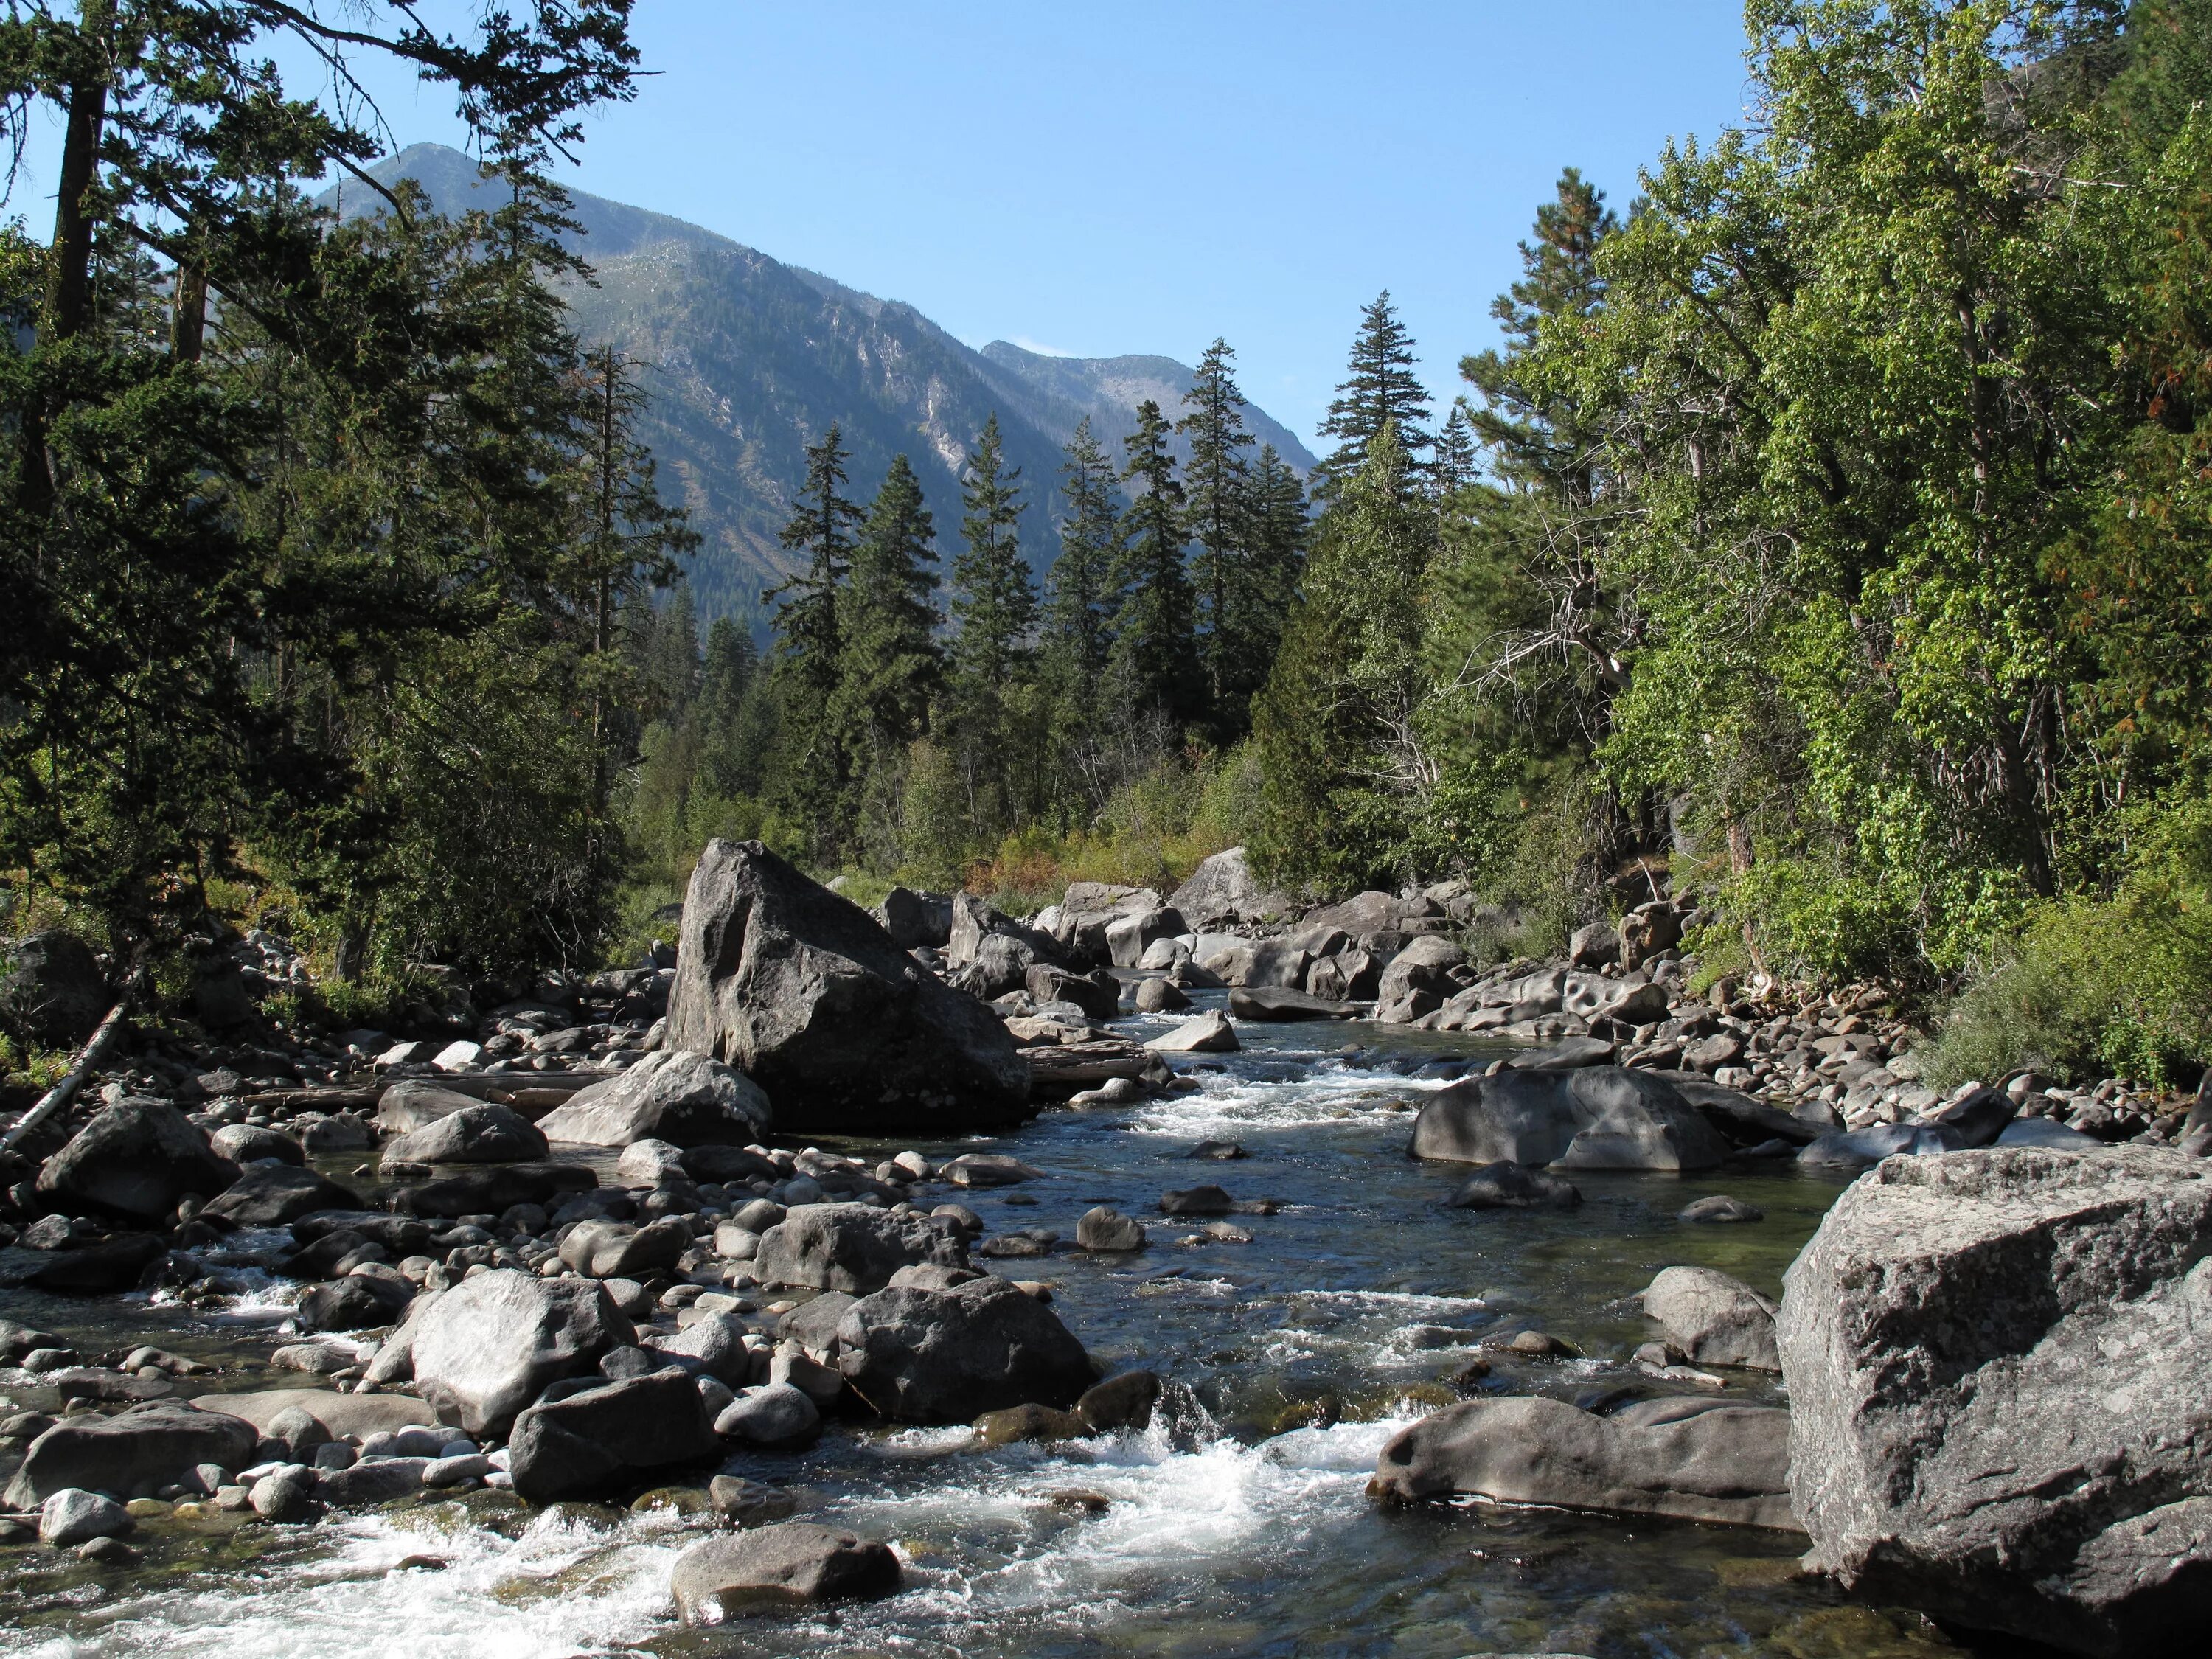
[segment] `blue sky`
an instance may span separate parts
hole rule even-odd
[[[1362,304],[1387,286],[1416,339],[1431,390],[1449,396],[1460,355],[1495,338],[1488,303],[1518,270],[1515,246],[1564,164],[1578,165],[1625,207],[1644,164],[1669,135],[1710,135],[1741,118],[1746,89],[1740,0],[1289,3],[1237,0],[917,3],[638,0],[635,34],[653,76],[634,103],[592,118],[574,186],[690,220],[857,288],[908,301],[972,344],[996,337],[1083,356],[1160,351],[1191,362],[1218,333],[1236,347],[1246,394],[1303,434],[1322,417]],[[388,80],[376,87],[396,143],[458,138],[447,96]],[[53,134],[45,132],[9,206],[42,235],[50,222]]]

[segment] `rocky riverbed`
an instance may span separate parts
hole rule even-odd
[[[1455,895],[1379,896],[1286,926],[1237,869],[1216,867],[1175,897],[1091,889],[1029,925],[972,902],[896,894],[877,925],[757,850],[714,846],[701,866],[674,963],[518,998],[446,1037],[192,1055],[151,1044],[17,1169],[0,1270],[2,1653],[367,1653],[1243,1652],[1878,1655],[1987,1651],[2029,1633],[2087,1654],[2184,1653],[2206,1608],[2204,1353],[2212,1184],[2196,1118],[2119,1086],[2075,1098],[2028,1078],[1916,1097],[1905,1030],[1858,993],[1792,1005],[1772,986],[1686,995],[1671,905],[1577,943],[1583,965],[1475,970],[1431,921]]]
[[[1655,1382],[1632,1358],[1654,1329],[1623,1302],[1668,1265],[1710,1265],[1778,1294],[1781,1272],[1842,1185],[1829,1173],[1730,1170],[1725,1180],[1586,1176],[1576,1212],[1453,1211],[1453,1172],[1403,1157],[1413,1115],[1441,1085],[1403,1073],[1467,1044],[1360,1027],[1269,1027],[1197,1078],[1196,1091],[1048,1116],[1003,1141],[925,1144],[926,1158],[1003,1149],[1044,1173],[1019,1185],[963,1194],[993,1238],[1057,1232],[1051,1255],[1000,1264],[1050,1283],[1055,1309],[1105,1369],[1152,1368],[1188,1403],[1143,1431],[988,1448],[967,1427],[905,1427],[837,1419],[805,1450],[740,1452],[669,1480],[668,1508],[632,1512],[635,1492],[537,1509],[492,1489],[420,1498],[285,1526],[231,1512],[142,1519],[125,1540],[142,1559],[112,1566],[25,1543],[0,1591],[0,1652],[293,1654],[302,1644],[409,1654],[872,1650],[1026,1654],[1146,1647],[1191,1654],[1260,1650],[1648,1651],[1656,1634],[1680,1650],[1743,1651],[1742,1637],[1868,1653],[1946,1650],[1917,1620],[1866,1610],[1793,1566],[1803,1540],[1750,1528],[1604,1521],[1540,1509],[1380,1510],[1364,1491],[1386,1441],[1446,1401],[1529,1394],[1584,1403],[1704,1385]],[[705,1478],[721,1467],[788,1496],[796,1513],[893,1544],[906,1561],[905,1587],[889,1600],[823,1614],[723,1626],[706,1646],[677,1627],[668,1578],[682,1550],[714,1530]],[[305,1286],[247,1268],[255,1284],[198,1308],[161,1291],[90,1301],[10,1291],[4,1316],[52,1330],[88,1357],[149,1342],[219,1368],[206,1385],[231,1391],[311,1381],[264,1370]],[[1158,1214],[1159,1195],[1205,1182],[1280,1207],[1236,1219],[1249,1244]],[[1145,1222],[1146,1248],[1122,1256],[1071,1251],[1079,1218],[1104,1200]],[[1675,1219],[1688,1200],[1723,1189],[1760,1207],[1762,1223],[1718,1228]],[[9,1370],[0,1385],[22,1410],[59,1403],[32,1375]],[[1727,1397],[1771,1401],[1771,1377],[1714,1371]],[[1510,1343],[1537,1330],[1574,1352],[1523,1356]],[[1240,1145],[1243,1158],[1190,1160],[1206,1140]],[[883,1141],[841,1145],[866,1160],[910,1148]]]

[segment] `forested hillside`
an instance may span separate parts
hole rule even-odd
[[[2204,1054],[2212,993],[2205,565],[2212,532],[2203,408],[2212,390],[2212,8],[2203,0],[1750,2],[1749,118],[1652,156],[1632,199],[1609,203],[1570,166],[1534,216],[1495,345],[1461,359],[1461,395],[1438,408],[1387,294],[1367,307],[1311,473],[1242,396],[1226,342],[1197,366],[971,352],[920,317],[671,221],[557,191],[543,167],[577,109],[632,90],[620,27],[562,39],[547,77],[393,34],[379,49],[466,83],[498,185],[467,211],[447,151],[373,170],[372,134],[314,103],[270,104],[234,40],[168,58],[90,21],[11,25],[12,110],[105,88],[74,119],[52,233],[8,232],[0,273],[18,344],[0,360],[9,449],[0,843],[17,922],[60,906],[157,960],[241,909],[276,905],[343,970],[592,958],[637,943],[709,834],[759,835],[826,877],[954,884],[1038,902],[1076,874],[1165,882],[1215,848],[1246,842],[1266,879],[1317,896],[1459,875],[1484,897],[1482,951],[1555,951],[1575,926],[1668,890],[1702,892],[1707,972],[1836,981],[1882,975],[1934,1006],[1964,992],[1950,1052],[1962,1075],[2025,1062],[2169,1077]],[[297,187],[334,167],[385,210],[338,218]]]
[[[895,453],[908,453],[931,507],[942,517],[957,510],[960,471],[986,417],[999,415],[1007,461],[1034,482],[1022,525],[1025,548],[1048,561],[1060,451],[1085,416],[1109,444],[1133,428],[1138,404],[1148,397],[1172,404],[1188,388],[1193,370],[1169,358],[1049,359],[1000,342],[977,353],[910,306],[860,292],[688,222],[578,191],[567,195],[565,246],[592,264],[592,279],[556,284],[586,348],[613,347],[647,396],[634,429],[659,466],[663,490],[686,512],[701,546],[682,562],[702,619],[732,614],[757,630],[767,616],[761,593],[792,570],[778,537],[805,477],[805,447],[835,420],[859,475],[878,479]],[[458,150],[430,144],[411,146],[368,170],[384,185],[410,179],[447,215],[496,204],[498,192]],[[349,215],[384,210],[383,198],[356,182],[341,181],[323,199]],[[1255,410],[1253,428],[1303,471],[1312,459],[1287,430]]]

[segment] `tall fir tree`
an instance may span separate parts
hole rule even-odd
[[[1255,727],[1264,775],[1261,830],[1253,847],[1256,866],[1267,878],[1317,890],[1390,884],[1413,872],[1407,845],[1433,775],[1420,741],[1422,594],[1435,542],[1434,512],[1409,482],[1410,460],[1387,422],[1370,445],[1367,464],[1347,479],[1317,532],[1316,552],[1267,686],[1255,704]]]
[[[1188,441],[1190,453],[1184,468],[1186,534],[1197,545],[1194,574],[1203,615],[1202,651],[1209,709],[1215,722],[1237,723],[1230,712],[1237,700],[1240,637],[1245,621],[1250,536],[1247,520],[1249,465],[1243,453],[1254,441],[1243,420],[1245,401],[1233,375],[1233,349],[1219,337],[1204,353],[1184,401],[1186,411],[1174,429]]]
[[[1432,460],[1432,477],[1439,503],[1449,501],[1460,489],[1476,481],[1480,459],[1473,428],[1464,398],[1457,398],[1454,403],[1435,441]]]
[[[792,518],[780,534],[781,546],[806,558],[806,568],[763,595],[765,602],[775,604],[774,672],[781,707],[779,774],[784,804],[801,823],[817,860],[827,860],[842,841],[848,771],[835,709],[843,668],[842,599],[860,509],[842,494],[848,475],[840,427],[833,421],[820,441],[806,447],[806,476]]]
[[[1374,441],[1386,425],[1395,428],[1399,446],[1414,465],[1408,483],[1419,477],[1420,453],[1431,443],[1425,425],[1431,410],[1428,396],[1414,371],[1413,343],[1385,291],[1363,309],[1361,324],[1350,354],[1346,380],[1340,385],[1319,431],[1338,440],[1337,446],[1316,470],[1315,493],[1325,499],[1334,495],[1345,478],[1364,465]]]
[[[933,519],[906,455],[895,455],[854,550],[843,611],[839,713],[848,745],[861,765],[880,765],[926,731],[928,710],[941,679],[941,652],[935,637],[939,617],[933,598],[938,586]]]
[[[999,422],[994,413],[979,435],[963,475],[962,547],[952,561],[951,708],[956,761],[969,802],[969,822],[980,840],[994,841],[1016,821],[1021,802],[1024,763],[1013,740],[1014,719],[1027,689],[1037,605],[1036,592],[1018,543],[1018,523],[1024,504],[1019,490],[1019,469],[1006,465]]]
[[[1198,660],[1194,597],[1185,561],[1184,494],[1168,443],[1171,430],[1155,401],[1147,398],[1139,405],[1137,429],[1123,440],[1127,459],[1121,477],[1132,489],[1121,529],[1122,544],[1114,652],[1116,687],[1128,696],[1133,713],[1157,710],[1177,725],[1205,718],[1204,677]]]
[[[1080,420],[1065,453],[1060,491],[1068,510],[1060,526],[1060,550],[1048,575],[1045,619],[1045,667],[1054,699],[1055,724],[1066,738],[1080,744],[1097,728],[1101,690],[1112,643],[1115,591],[1120,557],[1120,504],[1112,464],[1096,440],[1087,416]]]

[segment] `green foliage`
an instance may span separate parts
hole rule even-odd
[[[1121,479],[1133,489],[1119,533],[1121,548],[1115,641],[1109,669],[1118,690],[1139,714],[1156,710],[1178,726],[1195,716],[1204,703],[1195,631],[1195,602],[1186,559],[1185,494],[1168,447],[1170,428],[1155,402],[1147,399],[1139,406],[1137,429],[1123,441],[1128,459]]]

